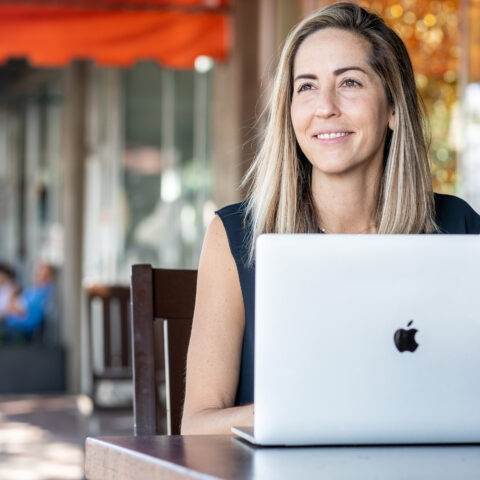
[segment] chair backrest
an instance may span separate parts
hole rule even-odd
[[[132,333],[134,392],[134,435],[149,435],[165,433],[179,435],[185,390],[185,375],[186,359],[191,330],[195,300],[197,270],[187,270],[154,269],[150,265],[133,265],[131,280]]]
[[[90,358],[94,381],[101,379],[131,378],[131,361],[129,349],[130,340],[129,321],[129,313],[130,289],[128,285],[106,285],[98,284],[85,287],[85,291],[87,299],[87,312],[90,341]],[[95,371],[93,363],[93,340],[94,332],[93,303],[98,299],[102,305],[103,355],[103,367],[102,371]],[[117,336],[112,335],[115,328],[119,330],[119,344],[115,345],[112,343]],[[118,315],[112,315],[115,310]],[[114,326],[114,322],[120,322]]]

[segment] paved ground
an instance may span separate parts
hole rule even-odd
[[[132,413],[127,410],[110,410],[94,411],[91,400],[86,396],[50,395],[46,396],[30,395],[26,396],[0,396],[0,480],[79,480],[84,478],[84,441],[87,435],[105,435],[132,434],[133,426]]]

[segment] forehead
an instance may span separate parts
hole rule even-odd
[[[349,64],[369,67],[368,57],[370,52],[370,45],[366,39],[359,35],[350,31],[334,28],[326,28],[317,31],[309,35],[300,45],[294,59],[294,73],[300,69],[305,70],[310,70],[320,68],[324,68],[334,70]]]

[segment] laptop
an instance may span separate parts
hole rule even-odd
[[[480,443],[480,236],[472,235],[263,235],[258,238],[256,256],[256,300],[254,389],[255,409],[253,428],[232,427],[233,433],[256,445],[311,445]]]

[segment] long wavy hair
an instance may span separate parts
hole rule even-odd
[[[436,231],[433,188],[427,154],[426,117],[423,103],[417,92],[412,65],[405,45],[396,33],[377,15],[351,2],[338,2],[325,7],[306,18],[293,28],[286,40],[280,58],[269,103],[266,110],[267,120],[259,150],[244,180],[244,185],[250,185],[246,209],[246,217],[249,223],[250,240],[249,259],[253,262],[256,237],[263,233],[316,233],[321,222],[315,210],[311,188],[312,167],[297,143],[290,116],[293,88],[293,67],[296,54],[303,41],[311,34],[325,28],[334,28],[349,31],[365,39],[370,46],[368,61],[381,80],[389,103],[395,111],[395,126],[393,131],[388,129],[384,150],[384,166],[375,215],[378,233],[429,233]]]

